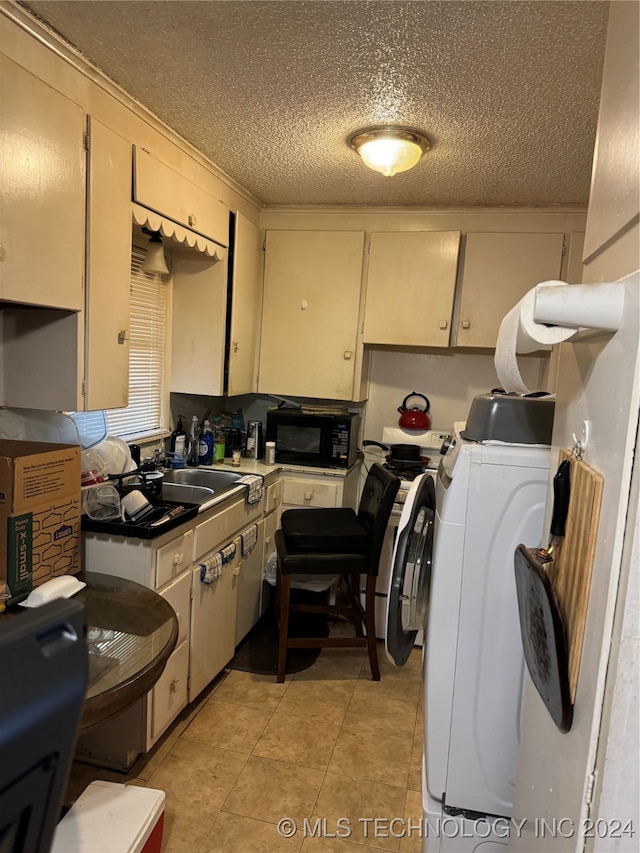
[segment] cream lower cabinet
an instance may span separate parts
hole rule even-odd
[[[293,472],[289,470],[284,471],[281,476],[282,496],[282,512],[291,508],[318,507],[322,508],[339,507],[352,507],[356,510],[359,473],[359,465],[355,467],[345,474],[318,471],[317,473],[308,471]]]
[[[262,572],[261,560],[264,500],[254,505],[248,505],[243,494],[231,502],[228,506],[197,524],[194,530],[191,623],[191,649],[188,697],[191,702],[200,693],[234,656],[237,639],[237,619],[240,612],[241,631],[248,632],[258,618],[260,587]],[[232,559],[222,565],[220,576],[210,584],[201,581],[201,566],[229,546],[236,548]],[[242,553],[241,535],[254,525],[258,525],[258,547],[245,557]]]
[[[191,571],[194,535],[191,529],[177,535],[167,534],[155,540],[139,540],[96,534],[83,534],[83,564],[89,571],[123,577],[154,589],[172,605],[178,619],[178,636],[176,645],[159,680],[147,694],[123,712],[91,729],[78,738],[77,752],[85,761],[122,770],[128,769],[141,753],[149,751],[188,702],[188,682],[191,648],[190,643],[191,621]]]
[[[193,701],[233,657],[235,646],[235,630],[239,565],[239,555],[236,550],[235,558],[222,566],[220,577],[211,583],[204,583],[201,579],[201,569],[197,564],[192,571],[192,603],[191,646],[193,650],[189,672],[189,701]],[[229,546],[230,542],[222,542],[220,547]],[[205,561],[208,555],[203,555]]]
[[[265,522],[261,519],[255,523],[256,531],[255,541],[249,550],[244,550],[241,536],[236,540],[239,553],[239,572],[237,578],[237,602],[235,632],[235,647],[243,640],[258,620],[261,614],[261,598],[263,574],[263,561]],[[244,532],[252,532],[253,525]]]
[[[458,324],[452,344],[459,347],[478,347],[495,348],[502,319],[521,298],[539,282],[559,279],[563,260],[564,234],[558,233],[469,233],[466,237]]]
[[[449,343],[461,235],[459,231],[372,232],[369,245],[363,339],[368,344],[440,347],[447,347]]]
[[[266,238],[263,305],[258,391],[262,393],[345,400],[362,400],[361,374],[362,366],[362,347],[359,338],[359,319],[364,240],[364,232],[314,231],[283,231],[267,231]]]

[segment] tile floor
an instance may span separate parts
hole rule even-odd
[[[93,779],[127,782],[166,791],[163,851],[238,853],[350,853],[369,849],[419,853],[422,843],[412,826],[422,817],[420,792],[422,743],[421,652],[416,648],[403,670],[390,666],[380,643],[381,682],[372,682],[365,650],[324,649],[312,668],[288,677],[283,685],[272,677],[227,670],[180,716],[158,745],[132,767],[128,776],[75,763],[67,799],[73,801]],[[289,838],[278,833],[277,825],[282,818],[291,818],[299,829]]]

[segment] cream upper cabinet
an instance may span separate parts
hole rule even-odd
[[[3,55],[0,60],[0,169],[2,188],[0,207],[0,299],[20,303],[79,311],[83,306],[84,239],[85,227],[85,152],[83,142],[85,123],[84,112],[80,107]]]
[[[263,310],[258,391],[262,393],[350,400],[358,393],[356,373],[360,364],[360,355],[357,351],[360,298],[364,242],[364,232],[342,231],[268,231],[266,238]]]
[[[460,242],[460,231],[372,232],[370,239],[363,338],[365,343],[414,346],[447,347],[449,342]]]
[[[480,347],[495,348],[499,328],[504,315],[538,282],[560,279],[563,255],[564,235],[559,233],[469,233],[466,238],[458,322],[455,340],[451,342],[458,347]]]
[[[258,363],[262,293],[262,237],[260,229],[240,213],[235,213],[233,257],[232,262],[231,315],[228,363],[227,394],[231,396],[255,392]]]
[[[140,147],[133,145],[133,197],[136,202],[224,246],[228,246],[229,226],[229,213],[226,207],[199,186],[193,183]]]
[[[213,259],[194,251],[180,251],[173,253],[173,292],[171,374],[171,390],[176,392],[220,396],[224,393],[224,358],[227,296],[227,263],[226,252],[222,260]]]
[[[128,403],[131,242],[132,235],[130,173],[131,144],[89,115],[88,124],[87,241],[87,288],[85,330],[85,392],[84,409],[91,410],[125,407]]]

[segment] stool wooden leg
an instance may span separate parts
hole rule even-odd
[[[278,588],[277,601],[279,616],[279,635],[278,648],[277,683],[283,683],[285,679],[288,631],[288,626],[290,607],[290,598],[291,576],[282,574],[278,568]]]
[[[359,637],[363,637],[364,633],[360,611],[357,605],[359,600],[361,575],[353,573],[349,577],[349,595],[351,600],[356,636]]]
[[[380,681],[380,673],[377,652],[377,645],[375,631],[375,598],[376,576],[367,576],[366,601],[366,620],[367,644],[370,666],[372,674],[372,680],[376,681]]]

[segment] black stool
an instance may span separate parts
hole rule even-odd
[[[279,639],[277,681],[284,682],[287,648],[367,647],[373,680],[380,680],[375,631],[375,588],[384,537],[400,480],[376,462],[372,466],[364,484],[357,514],[350,508],[315,508],[286,510],[281,516],[281,527],[275,535],[277,553],[276,608],[279,619]],[[345,578],[349,595],[349,605],[316,605],[290,604],[291,575],[337,575]],[[289,614],[291,610],[343,615],[351,619],[355,626],[355,637],[312,637],[296,638],[288,636]],[[367,575],[366,604],[363,609],[359,595],[360,577]]]

